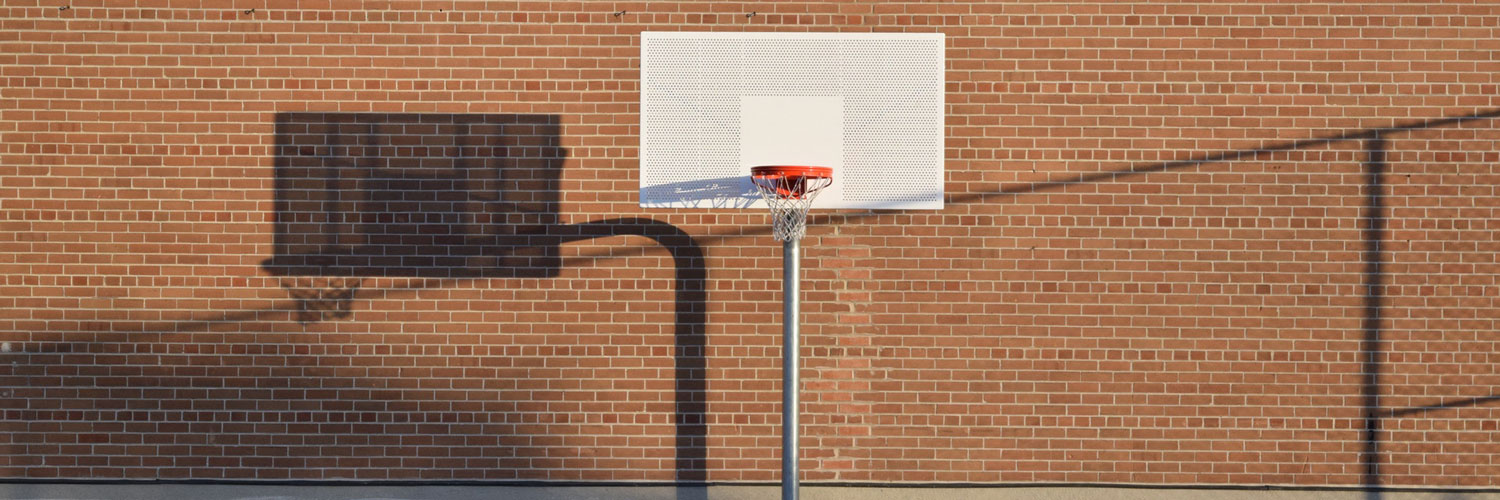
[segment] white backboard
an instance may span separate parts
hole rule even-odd
[[[815,208],[906,209],[939,209],[943,207],[944,41],[942,33],[812,33],[644,32],[642,38],[640,205],[644,207],[755,208],[764,206],[748,179],[751,166],[781,164],[833,167],[835,182],[816,199]]]

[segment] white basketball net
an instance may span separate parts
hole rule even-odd
[[[757,176],[752,174],[751,179],[771,210],[772,218],[773,236],[777,241],[800,240],[806,235],[806,216],[816,195],[824,188],[832,184],[832,179],[828,177],[811,177],[796,175]]]

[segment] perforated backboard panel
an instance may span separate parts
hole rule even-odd
[[[943,141],[944,39],[941,33],[731,33],[647,32],[642,34],[641,206],[755,208],[763,205],[749,180],[749,167],[768,164],[812,165],[834,167],[834,185],[817,198],[815,208],[938,209],[943,205]]]

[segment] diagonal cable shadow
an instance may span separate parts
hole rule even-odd
[[[1093,173],[1068,179],[1027,184],[1004,188],[993,192],[960,194],[949,197],[948,203],[961,204],[987,201],[994,198],[1057,189],[1071,185],[1110,181],[1130,176],[1194,167],[1210,164],[1250,159],[1271,153],[1311,148],[1340,142],[1373,139],[1397,133],[1456,125],[1500,117],[1500,109],[1462,116],[1429,120],[1410,124],[1381,128],[1366,129],[1330,137],[1313,138],[1249,149],[1217,153],[1191,159],[1144,165],[1124,170]]]
[[[1500,395],[1492,395],[1488,396],[1453,400],[1425,406],[1389,410],[1381,412],[1380,416],[1388,418],[1398,418],[1412,415],[1416,415],[1428,412],[1460,408],[1486,406],[1492,403],[1500,403]]]

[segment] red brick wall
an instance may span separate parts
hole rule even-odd
[[[1483,3],[1120,3],[239,1],[228,9],[177,2],[14,1],[0,8],[0,342],[0,476],[16,478],[462,479],[768,481],[779,477],[779,252],[762,213],[637,208],[638,34],[643,30],[940,31],[948,35],[947,208],[939,212],[822,214],[805,241],[805,480],[864,482],[1072,482],[1345,485],[1500,486],[1500,356],[1495,318],[1500,310],[1500,132],[1492,113],[1500,104],[1500,6]],[[395,153],[399,158],[458,158],[442,165],[389,166],[411,194],[467,193],[465,199],[387,200],[386,214],[454,213],[456,218],[359,226],[368,243],[427,255],[455,245],[480,248],[458,264],[346,263],[336,281],[357,287],[344,315],[332,290],[299,303],[283,285],[317,281],[304,267],[268,265],[288,238],[304,242],[335,221],[298,219],[286,207],[317,206],[277,175],[297,177],[300,148],[400,148],[405,139],[442,153]],[[295,143],[276,124],[300,113],[401,113],[372,143]],[[419,126],[529,115],[548,125],[528,143],[476,144]],[[508,165],[461,163],[489,155],[521,158],[522,181],[505,177]],[[458,165],[477,176],[422,177]],[[543,215],[513,215],[483,215],[527,205]]]

